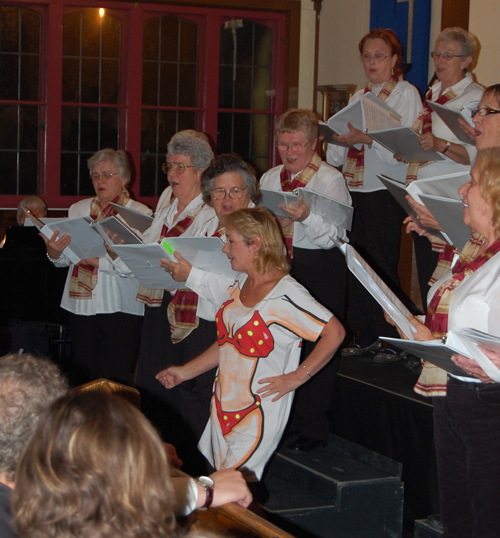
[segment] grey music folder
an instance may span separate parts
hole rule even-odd
[[[442,154],[434,151],[424,151],[419,144],[419,135],[409,127],[399,127],[382,130],[368,132],[369,136],[378,142],[383,146],[396,155],[398,155],[409,162],[436,161],[441,161],[446,159]]]
[[[144,286],[149,289],[186,289],[185,282],[175,282],[169,273],[159,266],[161,258],[176,259],[171,255],[174,251],[178,252],[194,266],[206,271],[236,279],[237,274],[231,267],[230,261],[222,251],[223,243],[219,238],[209,237],[174,237],[165,239],[165,247],[158,243],[129,245],[114,245],[113,249]]]
[[[475,140],[470,140],[458,123],[458,119],[462,119],[471,126],[474,126],[471,115],[471,110],[477,108],[478,104],[478,101],[471,102],[466,106],[461,109],[450,108],[434,102],[427,100],[427,102],[431,109],[438,115],[457,138],[459,140],[467,144],[475,145]]]
[[[289,219],[278,205],[292,203],[295,205],[299,205],[299,198],[302,198],[305,203],[312,213],[320,215],[326,222],[350,230],[352,225],[353,211],[352,206],[343,203],[329,197],[304,188],[298,188],[294,193],[261,189],[262,197],[260,205],[273,213],[276,217]]]
[[[436,196],[421,194],[420,197],[422,201],[438,222],[454,246],[460,251],[471,238],[471,232],[470,227],[465,224],[463,220],[463,205],[461,201],[453,200]]]
[[[124,207],[120,205],[110,202],[110,204],[125,221],[130,227],[139,231],[142,233],[149,228],[153,220],[153,217],[149,216],[130,208]]]

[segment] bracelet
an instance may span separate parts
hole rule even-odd
[[[306,370],[307,375],[311,378],[312,378],[312,376],[309,371]],[[301,366],[305,369],[306,368],[305,365],[303,365]]]
[[[49,254],[48,253],[47,251],[46,255],[49,261],[54,263],[55,262],[59,260],[59,258],[55,259],[51,258]]]

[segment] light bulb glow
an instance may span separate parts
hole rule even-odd
[[[105,13],[105,9],[104,8],[100,8],[99,10],[99,14],[101,18],[103,18]]]

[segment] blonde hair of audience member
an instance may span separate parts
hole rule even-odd
[[[492,224],[495,230],[495,237],[500,240],[500,147],[494,147],[478,152],[475,164],[478,174],[478,181],[481,194],[487,203],[492,207],[493,213]]]
[[[277,123],[275,131],[275,139],[277,144],[280,134],[287,133],[303,132],[309,142],[314,143],[314,142],[318,136],[319,126],[318,116],[313,111],[304,109],[290,109],[279,117]]]
[[[274,268],[289,273],[290,267],[286,259],[282,237],[274,216],[266,209],[259,207],[242,209],[228,214],[225,220],[226,229],[230,229],[234,230],[243,236],[244,241],[247,245],[251,244],[252,240],[255,236],[259,236],[262,240],[262,245],[255,257],[255,267],[260,274],[266,273],[269,269]]]
[[[15,470],[24,449],[31,437],[38,422],[40,414],[57,398],[64,394],[68,388],[67,383],[56,365],[46,358],[39,358],[29,354],[20,355],[16,354],[9,354],[0,358],[0,481],[13,484],[16,478]]]
[[[157,432],[142,414],[130,404],[120,397],[98,392],[80,392],[72,391],[52,404],[43,415],[36,430],[21,459],[12,500],[15,526],[21,537],[49,538],[75,536],[80,538],[119,537],[161,538],[172,535],[175,526],[174,509],[174,495],[166,452]]]

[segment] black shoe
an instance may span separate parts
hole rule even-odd
[[[432,528],[437,530],[439,531],[443,531],[443,525],[442,521],[441,514],[432,514],[427,517],[426,521]]]
[[[378,339],[375,342],[368,346],[363,348],[358,344],[354,344],[348,348],[344,348],[341,352],[341,355],[344,357],[366,355],[374,355],[381,350],[382,346],[382,341]]]
[[[327,447],[327,441],[310,437],[303,436],[299,436],[287,446],[287,450],[297,451],[305,453],[311,452],[319,448]]]

